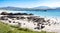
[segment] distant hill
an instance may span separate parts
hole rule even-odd
[[[18,11],[39,11],[44,10],[42,11],[48,10],[59,9],[60,9],[60,7],[56,8],[51,8],[47,6],[38,6],[40,7],[29,8],[25,8],[13,7],[0,7],[0,11],[2,9],[3,10],[7,10]]]
[[[23,10],[23,8],[13,7],[1,7],[0,9],[7,10],[11,10],[18,11]]]
[[[58,9],[60,9],[60,7],[55,8]]]
[[[45,8],[41,7],[29,8],[24,8],[12,7],[1,7],[0,9],[4,10],[8,10],[19,11],[36,11],[45,10]],[[42,8],[42,9],[41,10],[41,8]]]
[[[52,9],[50,7],[46,6],[38,6],[40,7],[36,7],[34,8],[41,9]]]

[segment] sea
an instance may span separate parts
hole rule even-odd
[[[60,10],[45,10],[47,11],[42,10],[40,11],[8,11],[6,12],[18,13],[26,13],[30,14],[31,13],[35,15],[36,16],[47,17],[51,17],[60,18]]]

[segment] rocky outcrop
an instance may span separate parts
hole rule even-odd
[[[18,25],[19,26],[28,28],[32,29],[33,28],[35,30],[40,30],[45,27],[43,25],[45,24],[42,22],[45,22],[44,18],[38,17],[39,16],[27,15],[8,15],[0,17],[1,19],[2,20],[11,25]],[[30,27],[30,25],[31,25],[31,26]],[[26,27],[26,26],[27,26],[28,27]]]

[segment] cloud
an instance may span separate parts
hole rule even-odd
[[[56,7],[60,7],[60,0],[12,0],[14,1],[10,0],[3,0],[5,1],[1,0],[0,1],[0,7],[8,6],[21,7],[25,7],[23,8],[28,7],[29,8],[34,7],[43,6]]]
[[[46,3],[41,3],[39,4],[38,2],[37,6],[44,6],[55,7],[60,7],[60,2],[44,2]]]

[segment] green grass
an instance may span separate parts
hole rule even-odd
[[[11,28],[11,27],[4,24],[0,22],[0,33],[7,33],[7,30],[8,32]]]
[[[48,33],[45,31],[38,32],[32,31],[30,30],[26,28],[26,29],[16,27],[8,25],[9,24],[5,24],[0,22],[0,33]],[[47,32],[50,33],[52,32]]]

